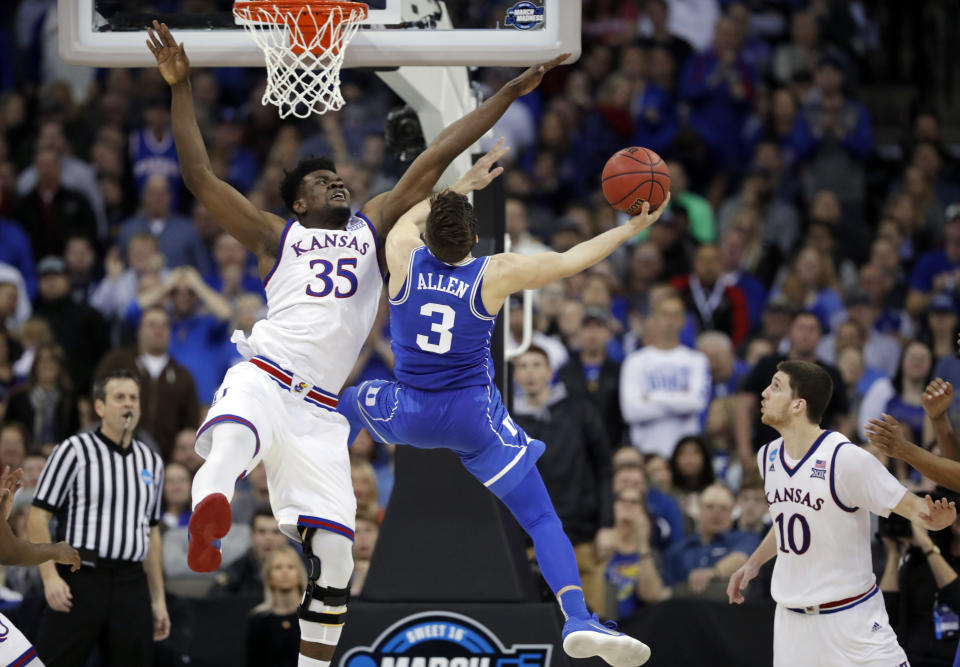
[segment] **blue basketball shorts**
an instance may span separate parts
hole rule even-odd
[[[449,449],[457,453],[467,470],[498,497],[502,497],[515,487],[534,466],[546,447],[542,441],[530,438],[511,419],[496,387],[491,384],[450,390],[424,391],[394,381],[370,380],[344,391],[338,409],[351,423],[351,440],[360,429],[366,428],[375,440],[385,443],[411,446],[422,449]]]

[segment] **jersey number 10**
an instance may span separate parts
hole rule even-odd
[[[782,513],[775,518],[779,540],[779,550],[787,554],[791,552],[800,555],[806,552],[810,546],[811,534],[809,525],[805,517],[800,514],[792,514],[787,521]],[[797,528],[796,524],[799,524],[799,544],[796,539]]]

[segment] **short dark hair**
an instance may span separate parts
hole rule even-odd
[[[30,450],[31,440],[29,429],[22,423],[18,421],[11,421],[0,423],[0,433],[9,429],[16,431],[20,436],[24,444],[25,450]]]
[[[823,322],[818,314],[811,310],[804,309],[796,312],[793,316],[791,320],[791,324],[801,317],[808,317],[813,318],[816,322],[822,334],[824,327]]]
[[[170,315],[166,308],[162,305],[158,304],[153,304],[142,310],[140,316],[140,326],[142,326],[147,314],[154,312],[159,312],[166,317],[169,325]]]
[[[535,344],[530,344],[527,348],[523,353],[524,354],[532,353],[541,355],[546,361],[549,367],[550,361],[549,356],[545,349]]]
[[[128,379],[133,381],[139,388],[140,384],[138,379],[133,372],[125,368],[115,370],[111,371],[97,378],[94,383],[92,394],[94,401],[99,400],[106,401],[106,388],[109,381],[117,379]]]
[[[314,171],[327,170],[336,173],[335,163],[330,159],[322,156],[310,156],[301,159],[292,171],[285,171],[285,175],[280,185],[280,193],[283,200],[288,209],[293,213],[293,204],[299,197],[301,184],[304,177]]]
[[[820,424],[833,393],[833,381],[825,369],[815,363],[803,361],[790,360],[780,362],[777,366],[777,370],[786,374],[789,378],[790,387],[794,396],[805,400],[807,407],[807,417],[812,424]]]
[[[274,515],[271,509],[266,506],[262,505],[255,508],[251,516],[249,524],[251,531],[254,529],[257,518],[264,518],[275,519]]]
[[[433,195],[430,199],[430,210],[426,223],[425,241],[431,253],[439,260],[448,263],[454,263],[460,261],[468,254],[475,244],[477,225],[476,215],[467,197],[450,189],[447,189]]]

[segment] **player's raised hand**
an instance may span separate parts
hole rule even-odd
[[[921,397],[922,407],[931,419],[936,419],[944,415],[952,403],[954,394],[952,384],[940,378],[935,378],[926,387]]]
[[[630,231],[631,236],[639,233],[654,224],[660,217],[669,204],[671,195],[668,191],[666,198],[656,210],[651,213],[649,202],[644,202],[638,215],[632,217],[625,223],[625,227]]]
[[[926,495],[924,499],[926,506],[926,512],[920,512],[919,517],[926,522],[926,529],[934,531],[941,530],[953,524],[956,518],[957,514],[954,501],[949,502],[945,499],[933,501],[930,495]]]
[[[728,601],[732,604],[742,604],[744,601],[743,593],[746,589],[750,581],[757,576],[758,568],[752,565],[749,560],[731,575],[727,588]]]
[[[895,458],[903,458],[910,448],[915,446],[906,439],[900,423],[890,415],[884,413],[881,419],[871,418],[864,429],[870,442],[888,456]]]
[[[505,145],[505,138],[500,138],[496,145],[475,163],[457,182],[452,188],[456,192],[466,195],[470,192],[483,189],[505,170],[502,166],[493,166],[501,157],[509,151],[509,147]]]
[[[22,485],[21,479],[23,472],[19,467],[16,471],[11,472],[10,466],[5,466],[0,477],[0,516],[8,520],[12,512],[14,497],[17,491]]]
[[[560,55],[548,62],[532,66],[526,70],[520,75],[506,84],[515,91],[517,96],[525,95],[535,89],[540,83],[544,75],[570,57],[571,53],[565,53]]]
[[[151,52],[155,56],[160,71],[165,81],[172,86],[186,81],[189,75],[189,62],[182,43],[178,45],[166,25],[154,20],[152,28],[148,27],[147,31],[149,38],[146,43]]]

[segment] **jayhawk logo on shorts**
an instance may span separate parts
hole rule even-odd
[[[308,386],[306,382],[299,382],[298,384],[293,387],[294,392],[297,393],[302,393],[307,387]]]

